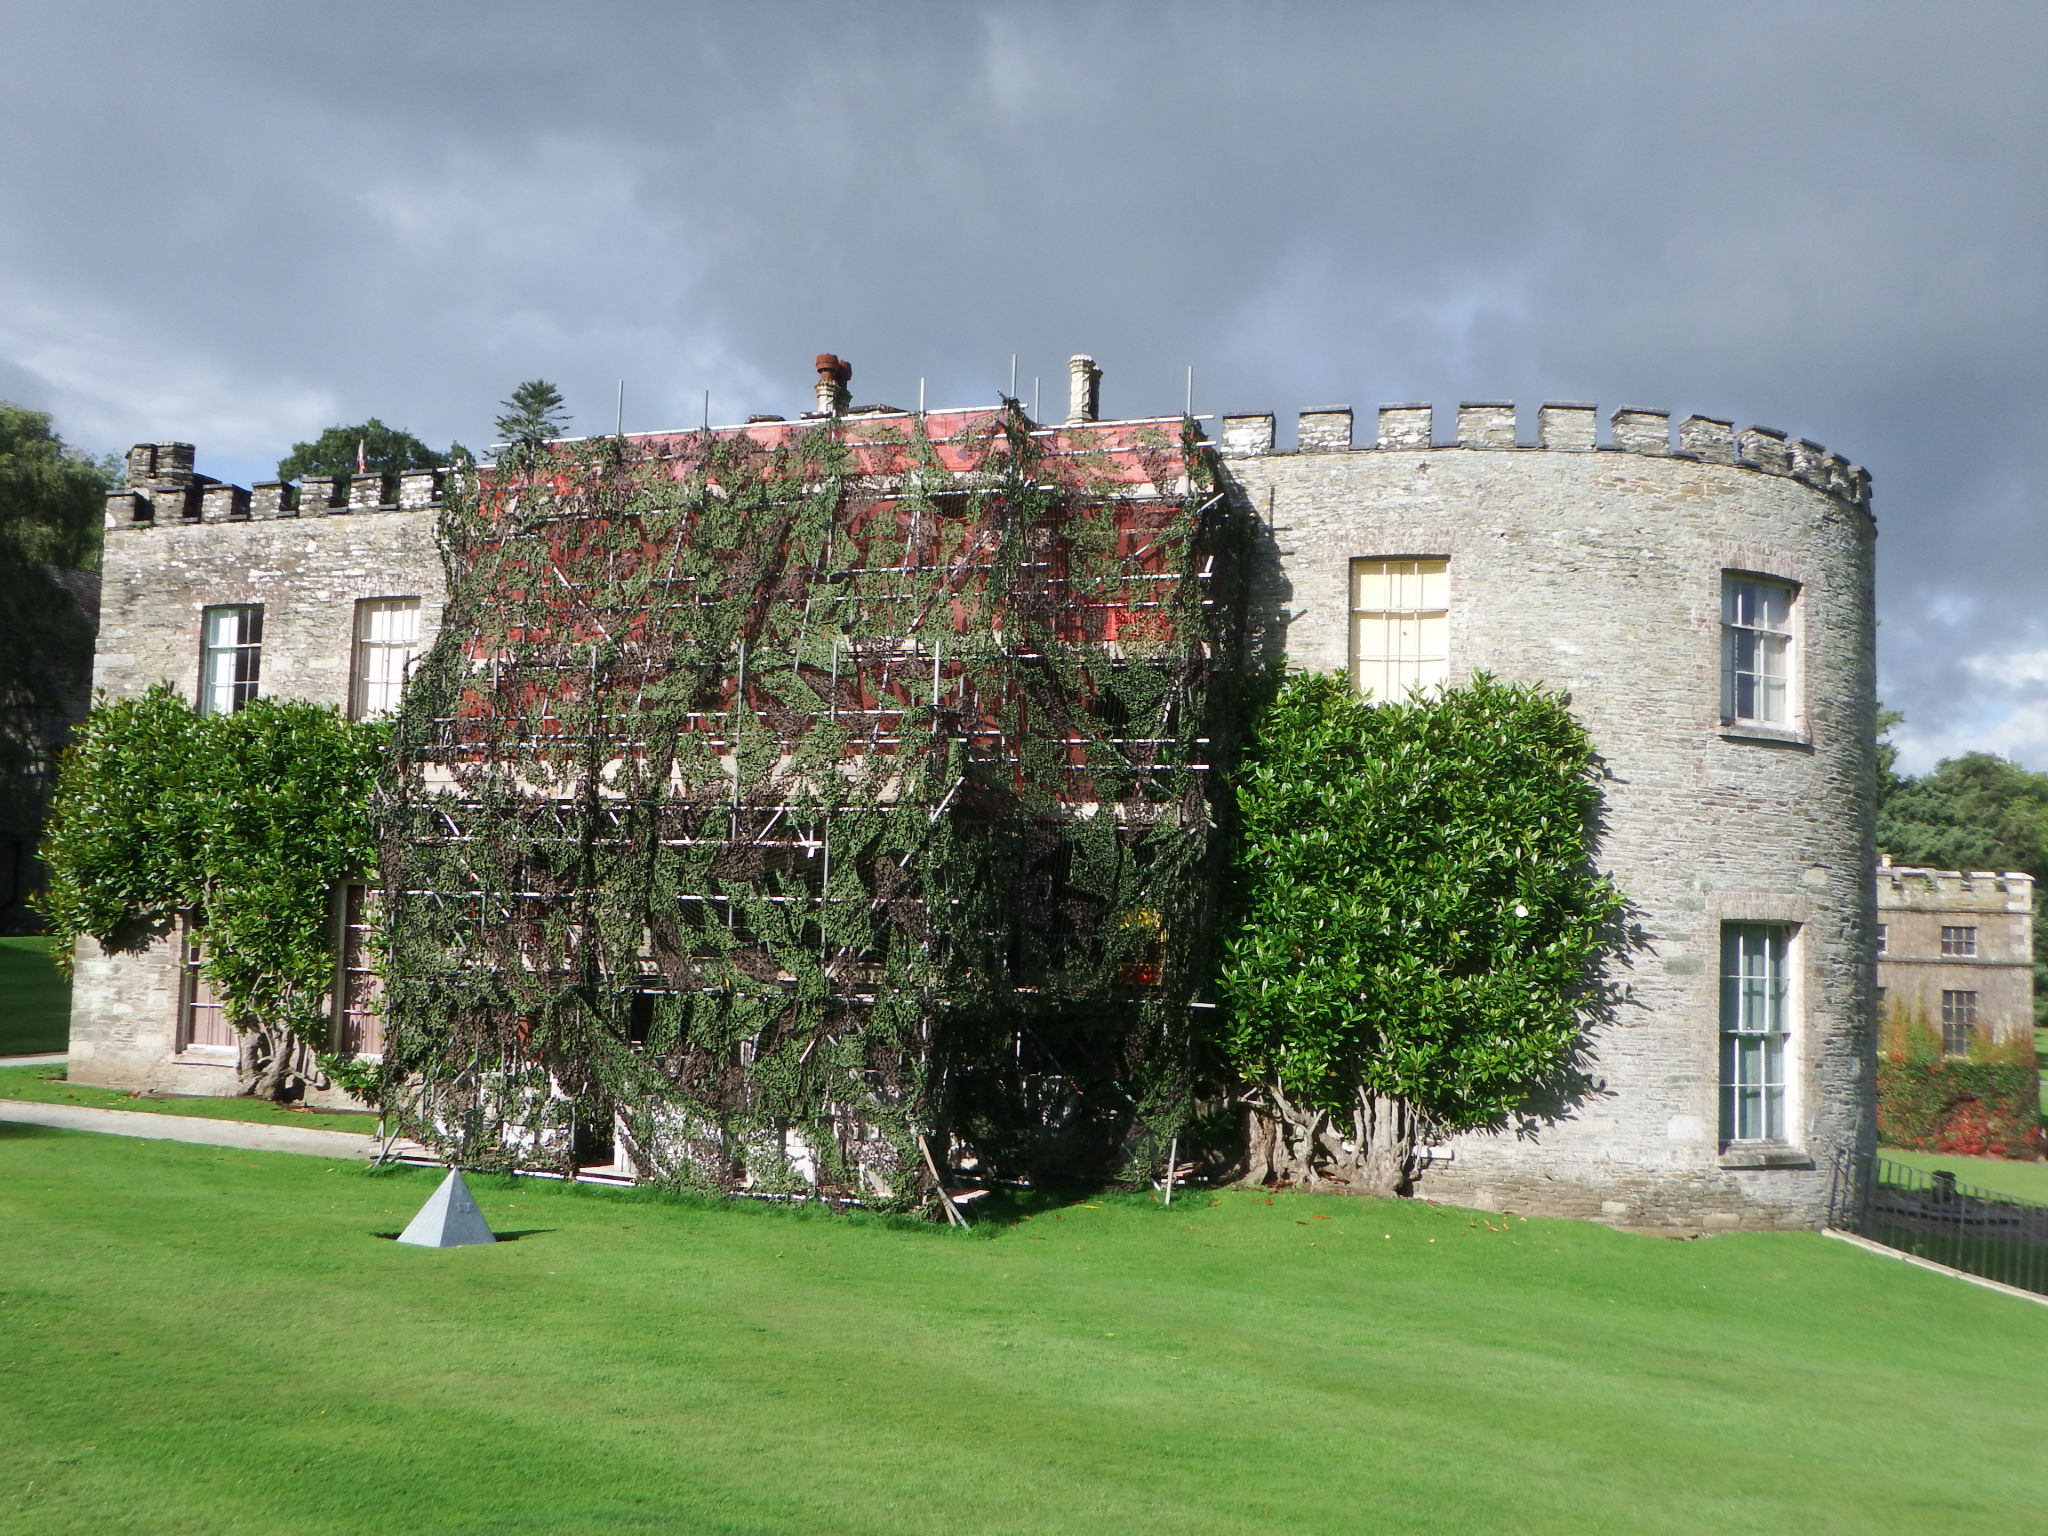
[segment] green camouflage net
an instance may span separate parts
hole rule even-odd
[[[1036,429],[1012,403],[995,412],[841,418],[527,450],[450,499],[444,530],[451,603],[397,721],[395,766],[376,802],[388,948],[382,1099],[404,1129],[464,1164],[571,1169],[615,1160],[644,1179],[725,1189],[808,1191],[911,1207],[932,1199],[930,1162],[1001,1178],[1110,1177],[1154,1166],[1185,1105],[1199,987],[1209,971],[1215,863],[1211,770],[1230,746],[1241,630],[1239,531],[1190,422]]]

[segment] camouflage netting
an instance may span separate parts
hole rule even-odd
[[[924,1152],[997,1177],[1105,1177],[1155,1166],[1188,1094],[1191,1007],[1209,970],[1215,853],[1211,768],[1229,748],[1242,625],[1237,530],[1189,422],[1036,430],[1012,404],[993,412],[834,419],[650,439],[602,440],[516,454],[445,516],[452,602],[398,720],[396,767],[377,799],[389,953],[382,1094],[404,1128],[467,1164],[566,1167],[623,1157],[643,1178],[724,1188],[817,1190],[909,1206],[931,1198]]]

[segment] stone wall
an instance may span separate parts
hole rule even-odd
[[[1609,447],[1599,446],[1592,407],[1550,404],[1539,413],[1538,446],[1518,446],[1514,408],[1491,401],[1459,409],[1455,441],[1438,447],[1429,406],[1387,407],[1373,449],[1349,449],[1349,413],[1330,407],[1303,416],[1298,452],[1273,452],[1270,417],[1226,418],[1225,462],[1245,507],[1268,525],[1270,550],[1257,609],[1269,617],[1268,645],[1302,668],[1345,668],[1350,648],[1349,562],[1378,556],[1448,557],[1450,677],[1481,671],[1565,690],[1605,763],[1602,864],[1632,901],[1637,947],[1610,968],[1625,1001],[1591,1036],[1590,1068],[1605,1088],[1532,1132],[1457,1136],[1423,1178],[1422,1193],[1489,1208],[1588,1216],[1630,1226],[1813,1225],[1824,1215],[1832,1153],[1869,1145],[1873,1134],[1872,923],[1873,534],[1866,475],[1812,445],[1697,417],[1684,423],[1675,449],[1667,416],[1633,409],[1614,413]],[[1719,1134],[1719,930],[1724,920],[1796,924],[1794,1074],[1787,1147],[1723,1146]],[[1795,582],[1796,708],[1788,729],[1732,727],[1720,719],[1721,576],[1731,569]]]
[[[1316,669],[1348,665],[1350,561],[1373,556],[1447,558],[1451,676],[1478,670],[1567,690],[1606,764],[1602,862],[1633,902],[1633,948],[1610,969],[1622,1001],[1589,1037],[1599,1091],[1526,1132],[1458,1136],[1423,1176],[1422,1193],[1490,1208],[1587,1216],[1629,1226],[1815,1225],[1824,1213],[1831,1155],[1873,1140],[1872,934],[1873,536],[1867,475],[1812,443],[1708,418],[1619,410],[1603,435],[1590,405],[1545,404],[1525,442],[1512,404],[1465,404],[1441,445],[1429,405],[1386,407],[1370,448],[1352,448],[1352,412],[1340,406],[1303,413],[1296,451],[1279,453],[1271,415],[1226,417],[1219,442],[1231,493],[1266,526],[1254,607],[1264,649]],[[419,594],[429,629],[442,600],[430,474],[387,484],[221,487],[193,474],[186,445],[144,445],[131,456],[132,489],[111,500],[98,684],[119,699],[164,678],[190,696],[197,683],[200,611],[211,603],[265,603],[263,692],[342,702],[356,599]],[[1719,930],[1730,920],[1797,924],[1792,1135],[1783,1147],[1723,1146],[1719,1138]],[[222,1065],[173,1055],[178,983],[171,936],[153,935],[123,955],[80,953],[72,1073],[85,1081],[208,1093],[233,1088]],[[1720,596],[1729,569],[1797,583],[1795,716],[1784,729],[1730,727],[1720,719]]]
[[[1961,872],[1894,866],[1887,862],[1877,871],[1877,918],[1886,928],[1877,968],[1887,1005],[1911,1005],[1937,1030],[1942,1022],[1943,990],[1976,992],[1979,1030],[1996,1040],[2030,1037],[2033,1029],[2033,881],[2027,873]],[[1975,930],[1975,955],[1943,955],[1942,928],[1959,926]]]
[[[356,605],[363,598],[420,597],[423,645],[430,642],[446,595],[435,538],[439,472],[409,474],[388,485],[374,475],[338,489],[329,481],[257,487],[254,493],[195,475],[190,445],[153,443],[130,451],[130,488],[110,497],[102,576],[100,629],[94,683],[111,701],[134,697],[161,680],[192,700],[199,684],[202,611],[217,604],[261,603],[265,609],[259,693],[347,706]],[[111,1086],[206,1094],[234,1092],[231,1052],[177,1051],[179,935],[140,934],[111,954],[90,938],[77,946],[69,1074],[74,1080]]]

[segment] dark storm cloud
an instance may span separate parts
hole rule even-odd
[[[56,410],[67,433],[101,450],[141,437],[190,436],[217,472],[259,475],[292,439],[374,412],[435,440],[484,438],[494,402],[522,377],[557,378],[589,430],[610,426],[616,379],[626,378],[628,428],[693,423],[708,388],[716,417],[804,407],[811,352],[853,357],[860,400],[982,401],[1007,381],[1010,354],[1056,398],[1067,352],[1092,349],[1109,370],[1106,405],[1132,414],[1177,410],[1190,364],[1201,410],[1470,397],[1585,398],[1734,416],[1814,438],[1872,468],[1879,495],[1884,691],[1910,715],[1909,761],[1984,743],[2048,767],[2048,666],[2036,425],[2044,417],[2045,97],[2035,77],[2048,19],[2036,6],[1208,5],[298,6],[203,4],[21,8],[11,22],[12,92],[1,103],[0,392]]]

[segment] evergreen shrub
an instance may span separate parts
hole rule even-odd
[[[258,697],[231,714],[204,715],[160,684],[139,698],[96,707],[63,757],[53,813],[42,851],[51,879],[38,904],[51,929],[53,951],[66,966],[77,938],[88,936],[115,950],[188,920],[203,937],[203,974],[240,1036],[243,1091],[271,1098],[290,1096],[318,1076],[315,1058],[327,1043],[334,964],[331,929],[333,888],[375,867],[367,804],[389,732],[384,723],[345,720],[331,707]]]
[[[1467,686],[1378,706],[1359,699],[1342,673],[1291,676],[1259,718],[1238,783],[1239,838],[1220,991],[1227,1006],[1220,1050],[1246,1086],[1253,1178],[1392,1193],[1406,1192],[1422,1135],[1526,1120],[1536,1099],[1574,1094],[1586,1015],[1602,1006],[1598,962],[1619,936],[1625,900],[1594,863],[1600,807],[1598,758],[1563,696],[1475,674]]]

